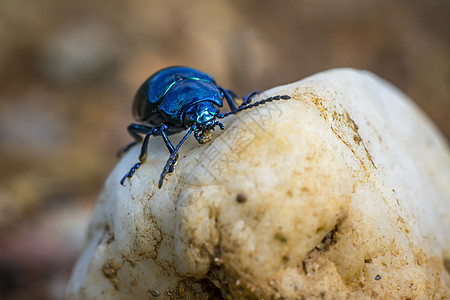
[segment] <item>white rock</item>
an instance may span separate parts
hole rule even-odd
[[[134,147],[119,163],[107,180],[92,217],[86,249],[75,266],[68,289],[69,299],[146,299],[158,296],[158,299],[202,299],[223,297],[231,299],[250,298],[266,299],[277,298],[297,299],[303,297],[333,299],[393,298],[438,299],[450,297],[450,154],[446,143],[431,123],[409,99],[389,84],[368,72],[340,69],[321,73],[298,82],[263,92],[261,98],[279,94],[290,94],[294,99],[269,103],[228,118],[225,131],[216,131],[212,143],[200,145],[191,137],[182,148],[175,173],[168,176],[162,189],[157,189],[157,182],[168,155],[161,138],[151,138],[148,160],[122,188],[119,180],[137,160],[141,147]]]

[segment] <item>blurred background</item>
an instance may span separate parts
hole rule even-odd
[[[125,129],[132,120],[131,110],[132,98],[139,85],[150,75],[161,68],[172,65],[185,65],[197,68],[214,76],[217,82],[241,95],[296,81],[314,73],[336,67],[351,67],[370,70],[394,84],[412,98],[438,126],[448,141],[450,133],[450,0],[421,1],[297,0],[273,1],[266,0],[226,1],[175,0],[155,1],[149,0],[69,1],[47,0],[36,1],[0,0],[0,299],[62,299],[71,268],[83,246],[87,224],[96,199],[108,174],[117,162],[115,155],[119,148],[131,141]]]

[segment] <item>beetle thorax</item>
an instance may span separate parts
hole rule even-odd
[[[203,101],[195,104],[188,108],[185,113],[184,120],[184,125],[189,127],[196,124],[198,129],[206,129],[204,130],[213,129],[215,121],[215,117],[219,110],[215,104],[209,101]]]

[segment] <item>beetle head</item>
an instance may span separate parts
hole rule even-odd
[[[219,111],[218,106],[214,103],[210,101],[202,101],[193,105],[186,110],[184,117],[184,125],[188,127],[195,126],[196,128],[194,134],[198,142],[202,144],[208,142],[211,138],[211,130],[214,130],[215,126],[219,125],[222,130],[224,125],[216,120],[216,116]]]

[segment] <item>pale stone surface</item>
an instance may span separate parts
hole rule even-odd
[[[239,298],[336,299],[392,298],[437,299],[450,298],[450,153],[447,145],[428,119],[402,94],[389,84],[368,72],[339,69],[321,73],[292,84],[275,88],[263,93],[260,98],[278,94],[290,94],[294,99],[269,103],[225,120],[226,131],[215,131],[212,143],[200,145],[191,137],[182,148],[176,172],[167,178],[162,189],[157,189],[157,182],[169,153],[160,138],[151,138],[148,159],[124,188],[118,182],[137,159],[140,149],[136,146],[122,159],[107,180],[93,215],[86,248],[74,269],[68,290],[69,299],[174,299]]]

